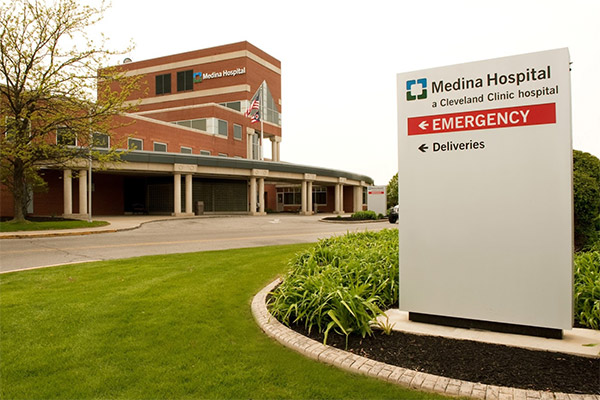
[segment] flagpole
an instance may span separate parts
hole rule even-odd
[[[263,161],[264,159],[263,151],[264,127],[263,121],[266,116],[264,109],[266,105],[266,101],[267,99],[265,94],[266,82],[265,80],[261,85],[262,89],[261,115],[260,116],[261,125],[260,146],[260,160]]]

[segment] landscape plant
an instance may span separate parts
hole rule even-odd
[[[589,153],[573,150],[573,178],[574,212],[574,225],[575,245],[577,250],[587,250],[591,248],[600,241],[600,159]]]
[[[269,302],[270,312],[285,325],[302,324],[310,333],[313,329],[324,334],[324,343],[331,330],[343,335],[358,334],[364,337],[372,334],[372,321],[398,300],[398,229],[386,229],[378,232],[351,233],[344,236],[320,240],[318,244],[296,256],[290,263],[290,271],[285,277],[282,284],[272,292]]]
[[[375,220],[379,217],[377,215],[374,211],[368,210],[364,211],[361,211],[355,212],[351,215],[351,219],[356,220]]]
[[[576,254],[574,258],[575,273],[574,278],[575,321],[577,325],[594,329],[600,329],[600,251],[590,251]]]

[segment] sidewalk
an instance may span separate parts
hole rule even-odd
[[[122,215],[118,216],[100,216],[95,220],[105,221],[110,224],[99,227],[71,229],[31,231],[5,232],[0,232],[0,239],[14,239],[61,236],[65,236],[86,235],[100,233],[107,233],[135,229],[148,222],[167,220],[195,218],[197,217],[179,217],[164,215]]]

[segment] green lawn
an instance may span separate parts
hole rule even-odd
[[[330,398],[442,398],[429,394],[405,390],[391,384],[342,371],[306,358],[282,346],[262,333],[251,315],[250,302],[254,294],[286,269],[286,264],[292,255],[309,245],[283,246],[149,257],[66,266],[0,275],[0,395],[2,399],[34,399],[141,398],[145,399],[216,398],[222,399],[255,398],[317,399]]]
[[[48,220],[50,221],[28,221],[24,223],[0,222],[0,232],[34,231],[41,230],[49,230],[70,229],[81,228],[96,227],[108,225],[108,222],[102,221],[94,221],[90,222],[81,220],[60,220],[54,221]]]

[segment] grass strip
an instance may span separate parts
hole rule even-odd
[[[61,220],[57,221],[27,221],[23,223],[5,222],[0,222],[0,232],[36,231],[47,230],[54,230],[73,229],[82,228],[99,227],[108,225],[108,222],[104,221],[94,221],[90,222],[81,220]]]
[[[390,384],[350,373],[310,360],[274,342],[261,332],[251,315],[250,304],[253,295],[277,275],[285,272],[288,260],[311,245],[293,245],[126,259],[11,273],[0,275],[0,398],[5,399],[80,399],[103,398],[118,399],[191,398],[322,399],[327,398],[364,399],[405,398],[443,398],[431,394],[406,390]]]

